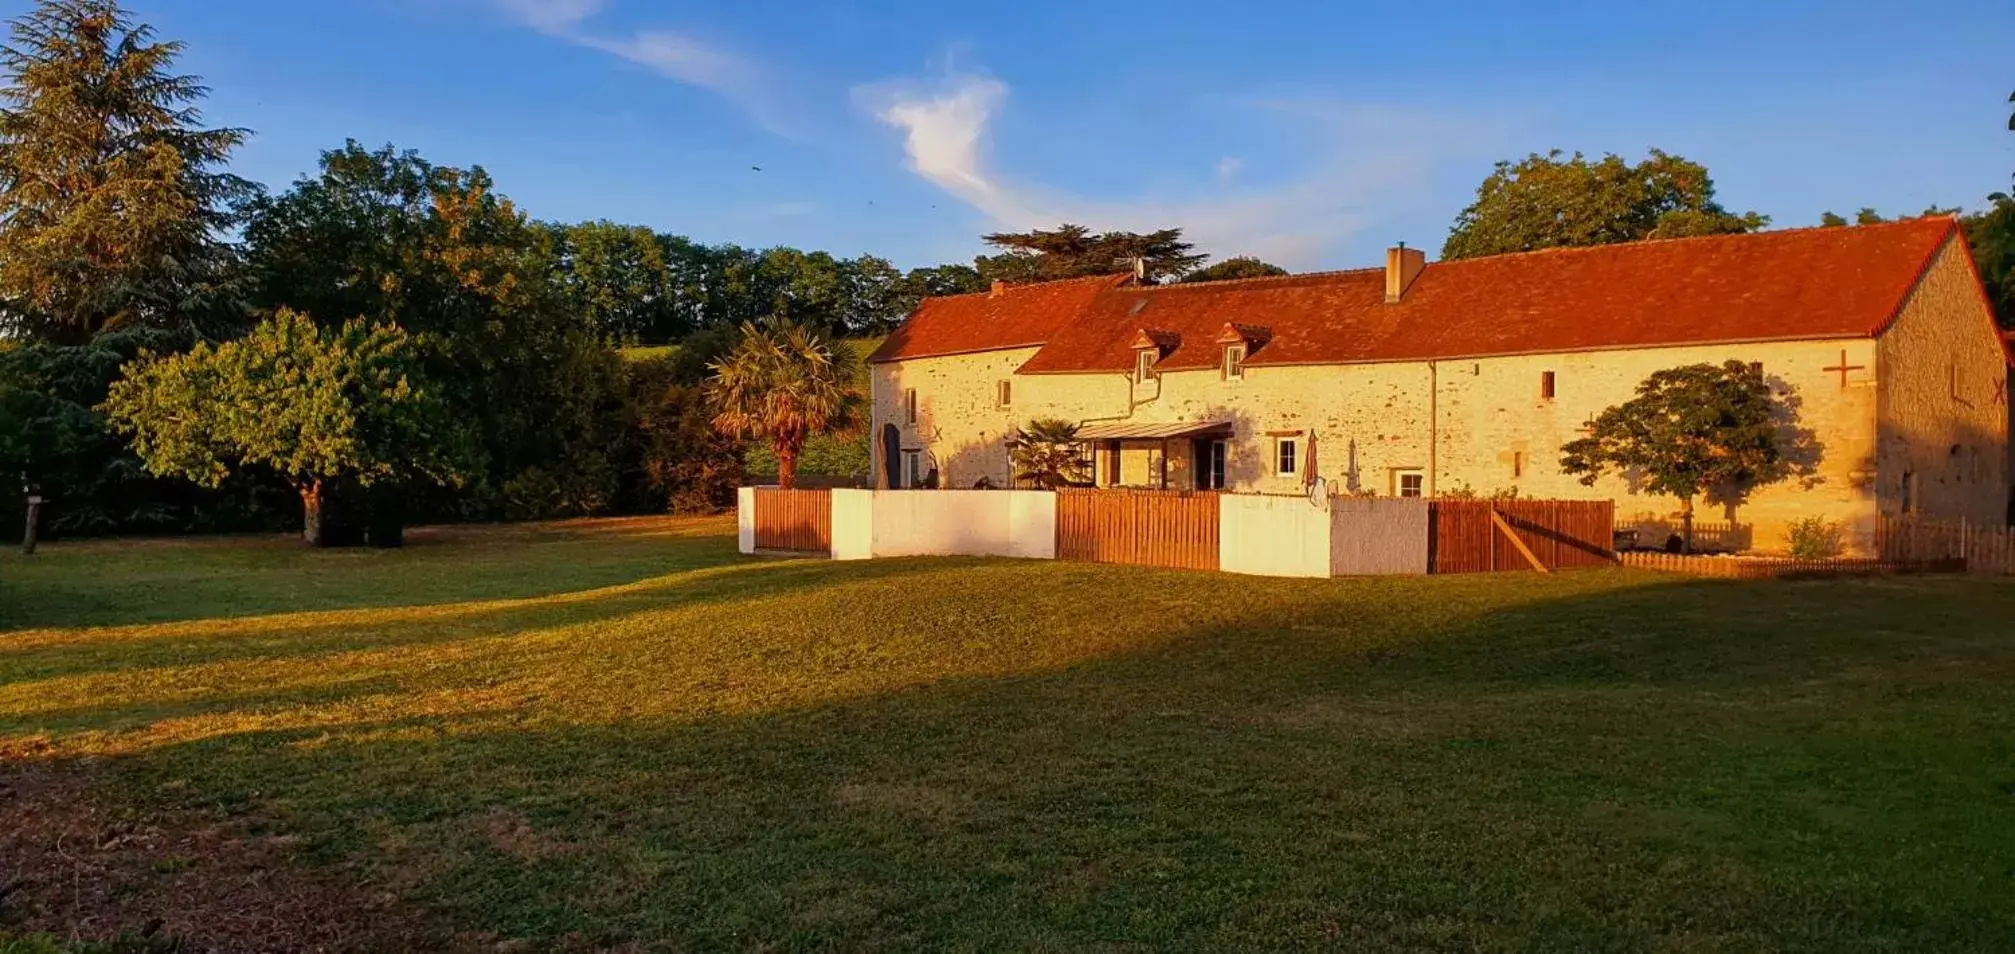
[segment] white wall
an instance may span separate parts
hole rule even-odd
[[[743,554],[753,554],[756,548],[755,519],[755,487],[740,487],[738,491],[738,541],[739,551]]]
[[[1365,575],[1426,574],[1429,568],[1429,503],[1426,499],[1379,498],[1346,498],[1331,500],[1332,528],[1330,546],[1330,571],[1337,576]]]
[[[876,491],[855,489],[833,489],[831,493],[831,537],[830,558],[834,560],[866,560],[875,556],[872,549]]]
[[[1331,515],[1304,497],[1276,496],[1222,495],[1220,499],[1220,570],[1230,572],[1272,576],[1324,577],[1331,576]]]
[[[1054,493],[1038,491],[884,491],[850,491],[845,498],[835,491],[834,555],[866,553],[873,557],[932,555],[1001,556],[1046,559],[1055,557],[1056,510]],[[858,503],[860,495],[868,496],[867,541],[863,546]],[[854,508],[842,515],[840,507]]]

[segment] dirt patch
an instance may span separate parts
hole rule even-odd
[[[100,794],[96,769],[0,761],[0,927],[19,933],[44,932],[72,940],[108,940],[124,933],[179,938],[188,952],[307,952],[488,949],[495,941],[450,933],[442,923],[400,900],[400,891],[386,876],[352,866],[316,867],[302,860],[297,840],[285,834],[261,833],[254,821],[189,810],[153,811],[119,807]]]
[[[499,805],[477,818],[476,827],[495,850],[523,862],[534,862],[575,853],[578,849],[576,845],[537,832],[523,815]]]

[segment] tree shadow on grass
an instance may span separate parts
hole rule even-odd
[[[459,603],[475,600],[522,599],[627,584],[673,572],[742,562],[721,518],[650,518],[546,524],[425,528],[411,532],[412,546],[402,550],[309,550],[282,536],[91,541],[50,546],[31,558],[0,552],[0,645],[12,631],[153,624],[302,612]]]
[[[259,729],[141,750],[112,761],[133,806],[244,818],[301,839],[303,860],[358,860],[409,874],[407,898],[504,937],[655,948],[1532,948],[1991,949],[2015,930],[1999,886],[2015,859],[2003,737],[2015,727],[2015,646],[1996,636],[2015,603],[2015,589],[1965,581],[1685,582],[1621,573],[1487,580],[1282,582],[1127,570],[963,565],[973,573],[1108,598],[1082,609],[1110,629],[1144,608],[1194,599],[1161,618],[1203,620],[1077,655],[1022,652],[1024,607],[965,605],[959,576],[928,576],[932,601],[882,607],[885,632],[969,633],[988,648],[950,646],[939,678],[869,677],[911,649],[875,633],[846,646],[808,617],[802,653],[678,684],[741,700],[734,712],[701,698],[639,714],[538,700],[520,709],[446,715],[390,714],[337,728]],[[782,644],[750,631],[745,652],[759,661]],[[200,911],[177,911],[169,928],[201,935]],[[614,669],[600,674],[616,696],[640,683]],[[1250,602],[1213,616],[1210,605],[1243,592]]]
[[[0,641],[0,710],[25,711],[8,698],[66,694],[79,700],[74,710],[33,706],[37,718],[90,720],[93,714],[117,711],[106,702],[142,692],[171,697],[174,703],[141,707],[131,714],[160,718],[216,707],[244,707],[254,696],[275,704],[293,699],[301,704],[330,701],[330,686],[362,672],[411,668],[410,652],[432,649],[464,661],[492,654],[565,653],[574,651],[569,641],[533,638],[556,631],[592,630],[638,614],[716,607],[751,598],[779,598],[835,587],[858,586],[928,572],[929,566],[914,560],[834,564],[821,561],[763,560],[660,577],[608,588],[523,599],[229,619]],[[273,690],[268,679],[232,678],[234,674],[268,669],[274,679],[302,681],[299,692]],[[90,685],[61,688],[51,683],[80,676]],[[229,690],[231,682],[248,687],[249,696]],[[205,671],[220,663],[233,672]]]

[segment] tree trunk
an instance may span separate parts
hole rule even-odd
[[[779,486],[783,489],[795,489],[796,481],[798,449],[793,447],[777,447]]]
[[[31,496],[27,505],[26,520],[22,544],[22,552],[26,555],[34,555],[37,549],[41,507],[43,502],[39,496]]]
[[[1682,530],[1683,552],[1689,555],[1694,552],[1694,502],[1691,496],[1682,498]]]
[[[298,489],[302,500],[304,523],[302,534],[304,545],[318,548],[324,546],[326,539],[323,486],[321,481],[314,481],[300,485]]]

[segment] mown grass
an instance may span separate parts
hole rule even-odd
[[[269,541],[64,545],[0,567],[0,756],[108,771],[104,794],[135,806],[215,806],[300,840],[309,863],[395,870],[404,901],[504,938],[646,948],[1143,948],[1996,950],[2015,934],[2015,585],[1941,578],[1739,584],[1606,571],[1488,578],[1292,581],[1029,561],[903,560],[857,564],[739,558],[721,522],[644,521],[419,535],[407,553],[311,554]]]

